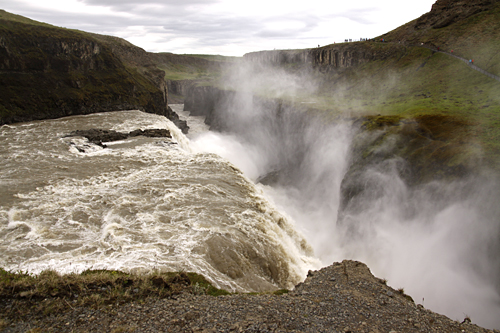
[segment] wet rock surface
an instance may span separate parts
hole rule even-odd
[[[95,129],[91,129],[87,130],[78,130],[70,133],[65,137],[79,136],[87,138],[91,143],[98,145],[102,147],[106,147],[102,142],[111,142],[115,141],[124,140],[131,137],[141,136],[150,137],[162,137],[171,138],[170,132],[166,129],[148,129],[144,130],[138,129],[128,133],[124,133],[111,130]]]
[[[132,302],[120,305],[110,304],[99,308],[73,307],[68,303],[67,309],[61,313],[53,313],[43,317],[26,315],[21,320],[11,321],[3,320],[3,332],[24,332],[31,329],[31,332],[388,332],[499,332],[481,328],[466,320],[461,323],[435,313],[415,303],[401,290],[397,291],[386,285],[385,281],[374,277],[366,265],[355,261],[343,261],[313,272],[309,272],[308,277],[292,291],[281,295],[271,294],[236,294],[217,297],[184,292],[167,299],[151,297],[141,302]],[[1,301],[3,317],[16,311]]]

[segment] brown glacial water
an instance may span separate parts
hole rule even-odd
[[[51,269],[64,273],[79,272],[88,269],[113,269],[127,271],[193,271],[204,275],[220,287],[235,291],[254,291],[290,288],[303,279],[308,269],[319,266],[319,261],[312,257],[312,251],[306,240],[282,214],[265,198],[264,194],[231,163],[212,153],[197,152],[186,137],[167,118],[137,111],[121,111],[2,126],[0,132],[0,268],[36,272]],[[136,129],[163,128],[170,130],[173,139],[136,137],[110,144],[105,148],[92,144],[82,137],[64,137],[72,131],[95,128],[129,132]],[[192,135],[206,130],[200,118],[191,120]]]

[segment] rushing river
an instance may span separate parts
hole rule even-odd
[[[279,213],[258,188],[233,165],[215,154],[195,151],[188,139],[166,118],[137,111],[122,111],[2,126],[0,133],[0,266],[9,270],[39,272],[50,268],[64,273],[95,269],[114,269],[127,271],[178,270],[193,271],[203,274],[219,286],[232,290],[249,291],[292,287],[302,279],[309,268],[318,267],[318,261],[312,257],[311,248],[286,217]],[[136,129],[168,128],[174,139],[136,137],[107,144],[109,148],[102,148],[81,137],[64,137],[74,130],[96,128],[128,132]],[[201,119],[190,119],[192,135],[205,130]]]

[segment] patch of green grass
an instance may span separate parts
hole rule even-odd
[[[285,289],[279,289],[281,290],[277,290],[273,292],[274,295],[278,295],[279,296],[289,293],[289,290]]]
[[[26,24],[49,27],[55,27],[49,24],[40,22],[18,15],[10,13],[0,9],[0,20],[3,20],[17,22],[25,24]]]
[[[46,315],[59,313],[78,306],[87,306],[98,308],[110,304],[144,300],[149,297],[165,298],[183,292],[216,296],[230,294],[226,291],[216,288],[201,275],[194,273],[175,272],[163,273],[157,272],[144,275],[131,274],[119,271],[97,270],[88,270],[78,274],[61,275],[54,271],[45,271],[37,275],[22,272],[14,273],[6,271],[0,268],[0,297],[5,300],[9,300],[17,304],[25,304],[18,310],[18,316],[28,311],[34,311]]]
[[[500,75],[500,3],[494,3],[491,9],[486,11],[481,12],[443,28],[436,29],[428,28],[417,30],[412,29],[416,21],[411,22],[383,35],[387,40],[394,41],[404,39],[409,43],[417,45],[423,42],[430,45],[440,46],[441,50],[449,51],[453,50],[455,54],[463,57],[467,59],[474,59],[476,65],[497,75]]]

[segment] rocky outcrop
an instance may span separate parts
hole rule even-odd
[[[370,116],[357,119],[353,125],[359,129],[353,140],[350,163],[341,185],[341,199],[338,220],[341,222],[346,211],[353,210],[359,210],[363,204],[373,202],[374,197],[383,192],[382,183],[372,176],[374,172],[392,174],[391,178],[397,175],[408,187],[414,187],[434,181],[450,181],[463,179],[471,175],[477,175],[482,163],[482,150],[474,141],[467,139],[472,137],[470,124],[459,117],[440,115],[421,115],[411,119],[395,116]]]
[[[415,21],[414,28],[417,30],[428,28],[439,29],[450,25],[454,23],[465,19],[471,16],[490,9],[496,3],[500,1],[496,0],[462,0],[458,1],[452,0],[438,0],[432,7],[431,11],[423,15]]]
[[[197,80],[166,80],[167,87],[170,94],[169,98],[169,102],[175,104],[180,104],[184,103],[184,98],[187,94],[189,89],[194,86],[202,82],[203,81]]]
[[[78,130],[70,133],[65,137],[79,136],[87,138],[91,143],[104,147],[106,147],[102,142],[111,142],[115,141],[124,140],[131,137],[141,136],[148,137],[155,137],[172,138],[170,132],[166,129],[146,129],[144,130],[138,129],[128,133],[118,132],[113,130],[93,129],[87,130]]]

